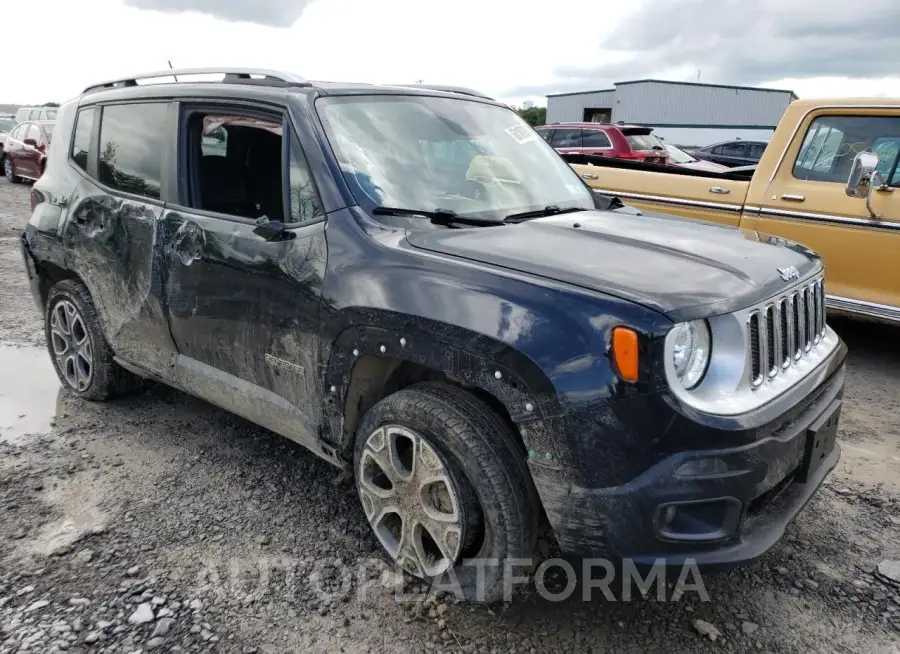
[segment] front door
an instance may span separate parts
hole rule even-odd
[[[788,149],[767,192],[758,223],[759,230],[800,242],[818,252],[825,261],[827,290],[831,307],[900,319],[900,190],[900,172],[896,166],[900,155],[900,109],[882,108],[866,110],[854,109],[851,116],[844,110],[822,110],[807,117],[798,134],[803,134]],[[845,189],[853,160],[860,151],[873,151],[879,155],[879,171],[890,186],[873,192],[872,203],[873,215],[866,209],[866,200],[847,196]]]
[[[168,204],[164,220],[164,254],[167,264],[166,286],[171,332],[179,351],[178,383],[191,392],[291,438],[315,450],[321,396],[318,380],[318,317],[326,259],[323,215],[303,154],[285,116],[267,110],[208,104],[180,108],[179,178],[186,181],[177,202]],[[267,240],[255,232],[259,220],[287,224],[282,240]]]

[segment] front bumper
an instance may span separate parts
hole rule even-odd
[[[702,567],[728,567],[753,562],[781,540],[785,530],[838,463],[841,449],[833,439],[843,394],[845,346],[841,343],[833,358],[831,373],[818,387],[789,412],[755,429],[760,436],[749,443],[729,448],[687,451],[670,455],[630,481],[619,486],[587,489],[558,481],[547,475],[533,476],[546,511],[564,555],[575,558],[600,557],[628,559],[638,566],[651,565],[661,560],[667,565],[678,565],[690,560]],[[716,463],[697,474],[686,475],[684,465],[693,462]],[[829,418],[831,438],[808,439]],[[806,465],[807,449],[817,440],[821,442],[813,465]],[[671,518],[680,521],[681,528],[670,529],[668,509],[673,506]]]

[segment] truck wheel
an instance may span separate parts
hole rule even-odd
[[[540,505],[523,456],[517,449],[512,431],[485,403],[459,388],[432,382],[415,385],[384,398],[367,412],[358,429],[355,446],[354,466],[357,489],[365,514],[379,542],[402,569],[429,582],[440,580],[443,587],[457,579],[465,599],[493,601],[503,598],[504,560],[528,558],[534,550]],[[477,560],[481,560],[483,582],[479,582]]]
[[[82,283],[70,279],[61,281],[52,287],[49,293],[45,316],[45,330],[48,347],[56,371],[64,387],[84,399],[96,401],[103,400],[132,391],[139,385],[140,379],[119,366],[113,359],[113,353],[103,334],[95,307],[87,289]]]

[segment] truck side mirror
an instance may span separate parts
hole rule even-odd
[[[894,190],[887,186],[886,181],[876,169],[880,158],[872,152],[860,152],[854,159],[845,192],[848,196],[858,198],[865,198],[867,210],[872,218],[882,218],[873,209],[871,203],[872,195],[875,190],[889,192]]]
[[[845,191],[848,196],[858,198],[864,198],[868,196],[870,187],[873,181],[872,178],[876,171],[879,160],[878,156],[871,152],[859,152],[854,159]]]

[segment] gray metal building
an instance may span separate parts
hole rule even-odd
[[[793,91],[648,79],[615,83],[613,89],[547,95],[547,122],[623,122],[654,127],[654,133],[675,144],[699,146],[733,138],[768,140],[786,108],[797,96]]]

